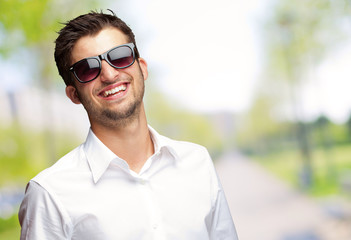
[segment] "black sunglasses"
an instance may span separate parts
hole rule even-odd
[[[100,55],[83,59],[73,64],[69,69],[74,75],[78,81],[82,83],[86,83],[92,81],[98,77],[101,71],[101,61],[104,60],[111,66],[117,69],[121,69],[126,68],[132,65],[135,61],[135,56],[134,49],[135,45],[132,43],[128,43],[113,48],[104,53]]]

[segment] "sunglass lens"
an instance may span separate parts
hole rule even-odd
[[[123,68],[128,66],[132,64],[134,60],[132,49],[127,46],[123,46],[114,49],[109,52],[107,58],[108,56],[108,61],[113,65],[118,68]]]
[[[74,71],[77,77],[83,82],[91,81],[97,77],[100,71],[100,64],[98,60],[93,58],[89,58],[91,59],[85,59],[74,66]]]

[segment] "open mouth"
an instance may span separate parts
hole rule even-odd
[[[116,87],[102,92],[101,95],[104,97],[110,97],[118,94],[124,92],[127,88],[126,84],[121,84],[123,85],[120,85]]]

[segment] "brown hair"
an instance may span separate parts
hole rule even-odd
[[[73,48],[76,43],[81,37],[88,36],[92,36],[99,33],[103,29],[107,27],[113,27],[118,29],[125,34],[130,42],[134,43],[135,49],[136,59],[140,58],[138,52],[134,34],[129,26],[123,21],[115,15],[113,11],[109,10],[113,14],[106,14],[102,12],[91,11],[91,12],[77,17],[63,24],[65,25],[58,33],[59,35],[54,43],[56,44],[55,49],[54,56],[58,71],[67,86],[70,85],[74,85],[74,80],[69,70],[71,63],[71,52]]]

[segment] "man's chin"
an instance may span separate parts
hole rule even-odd
[[[112,110],[110,109],[104,109],[102,113],[102,116],[106,119],[117,122],[120,121],[126,121],[129,119],[135,119],[140,111],[136,110],[138,109],[136,104],[129,107],[125,109]]]

